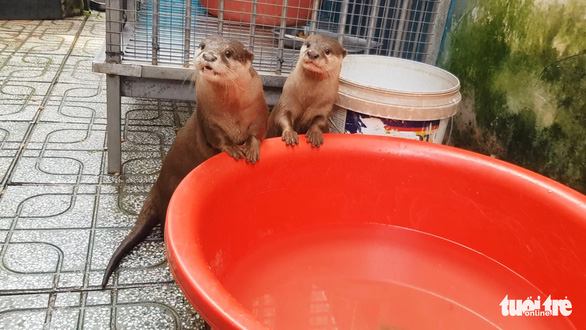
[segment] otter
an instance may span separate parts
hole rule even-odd
[[[287,145],[295,146],[299,141],[298,134],[306,134],[307,142],[312,144],[312,147],[320,147],[324,142],[322,133],[329,131],[329,119],[338,93],[339,79],[343,59],[348,53],[337,40],[321,35],[315,34],[306,38],[300,51],[300,56],[295,67],[285,82],[281,96],[269,116],[266,138],[281,136]]]
[[[269,113],[260,77],[251,65],[254,55],[240,42],[220,36],[208,36],[200,45],[195,57],[195,69],[194,80],[196,92],[196,101],[195,110],[184,126],[178,133],[175,140],[163,162],[159,176],[147,197],[139,214],[136,224],[114,253],[105,271],[101,287],[105,287],[111,274],[123,256],[145,238],[157,224],[164,225],[168,204],[172,194],[182,179],[193,169],[207,159],[221,152],[225,152],[237,160],[244,158],[253,164],[261,159],[259,148],[266,129],[266,124]]]

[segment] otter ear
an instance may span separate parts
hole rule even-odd
[[[343,57],[344,59],[347,54],[347,50],[343,48],[342,49],[342,59]]]
[[[254,54],[251,52],[246,48],[244,48],[245,58],[246,59],[250,61],[252,64],[253,58],[254,60]]]

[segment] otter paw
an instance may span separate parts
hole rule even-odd
[[[246,156],[243,149],[240,147],[236,145],[232,145],[234,146],[228,146],[224,148],[224,151],[227,153],[236,160],[238,160],[241,158],[245,158]]]
[[[254,136],[252,136],[243,144],[242,149],[246,157],[246,162],[250,162],[254,165],[256,161],[260,160],[260,145],[261,143],[259,139]]]
[[[246,162],[250,162],[253,164],[260,160],[260,150],[258,146],[251,146],[247,148],[245,148]]]
[[[323,135],[321,131],[311,131],[307,133],[307,142],[312,144],[312,147],[320,147],[320,145],[324,143],[324,140]]]
[[[286,142],[286,145],[290,145],[293,146],[297,144],[298,144],[299,140],[298,134],[295,131],[291,130],[287,130],[282,132],[282,140]]]

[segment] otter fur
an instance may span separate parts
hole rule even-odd
[[[339,79],[343,59],[348,53],[337,40],[321,35],[311,35],[305,40],[300,52],[300,56],[295,67],[288,77],[284,85],[282,93],[277,103],[271,112],[268,123],[266,138],[281,136],[287,145],[296,145],[299,141],[298,134],[306,134],[307,140],[314,147],[318,147],[324,142],[322,133],[329,132],[329,119],[338,93]]]
[[[164,225],[168,204],[172,194],[182,179],[194,168],[211,157],[224,151],[237,160],[244,158],[253,164],[261,158],[259,148],[266,129],[266,123],[269,114],[260,77],[252,67],[253,54],[240,42],[220,36],[209,36],[201,43],[198,51],[195,55],[195,73],[194,78],[196,93],[196,102],[195,111],[178,134],[163,162],[159,176],[147,197],[139,214],[136,224],[114,253],[105,271],[101,287],[106,287],[110,276],[124,255],[146,237],[157,224]]]

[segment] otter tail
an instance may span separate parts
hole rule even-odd
[[[101,285],[102,288],[105,288],[112,273],[117,267],[121,259],[132,249],[148,236],[151,231],[160,221],[156,207],[152,201],[158,199],[153,195],[157,193],[157,189],[153,189],[145,201],[136,223],[130,232],[121,243],[112,256],[106,269],[104,275]]]

